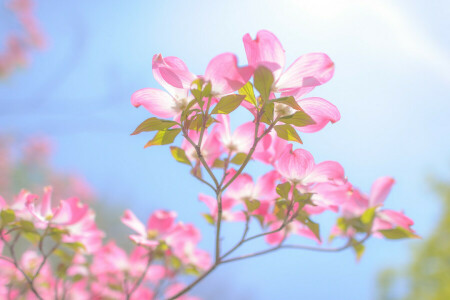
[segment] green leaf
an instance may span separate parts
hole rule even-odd
[[[2,225],[5,225],[15,221],[16,216],[14,211],[10,209],[5,209],[1,211],[0,215],[2,223]]]
[[[189,265],[184,269],[186,270],[184,270],[186,274],[190,275],[199,276],[200,274],[200,273],[197,268],[193,265]]]
[[[254,216],[255,220],[256,218],[259,224],[260,224],[261,228],[264,228],[264,216],[260,215],[252,215],[253,218]]]
[[[343,232],[346,232],[348,228],[348,225],[346,219],[342,217],[340,217],[339,219],[338,217],[336,224],[339,229]]]
[[[228,95],[221,98],[212,111],[211,114],[228,114],[235,110],[237,108],[238,108],[241,103],[245,97],[246,96],[242,95],[232,94],[233,95]]]
[[[272,100],[270,101],[273,102],[284,104],[289,106],[296,110],[302,110],[298,103],[296,102],[294,97],[292,96],[288,96],[290,97],[283,97]]]
[[[261,203],[257,200],[253,200],[245,199],[245,203],[249,212],[252,212],[259,208]]]
[[[319,224],[318,224],[314,222],[310,219],[308,218],[306,222],[305,223],[306,226],[312,231],[319,241],[321,241],[320,232],[320,228]]]
[[[247,154],[245,153],[238,153],[231,159],[231,163],[238,165],[242,165],[245,161],[246,157],[247,159]]]
[[[395,239],[414,238],[419,238],[416,234],[412,233],[406,229],[402,227],[397,227],[393,229],[379,230],[380,234],[381,232],[385,238],[390,239]]]
[[[364,253],[365,247],[362,243],[358,243],[356,240],[352,239],[352,247],[356,255],[357,262],[358,261],[359,261]]]
[[[289,193],[291,188],[291,184],[288,182],[287,182],[277,185],[276,190],[277,194],[281,197],[287,200],[289,199]]]
[[[300,205],[298,209],[299,210],[300,210],[307,204],[315,206],[313,202],[311,200],[313,193],[300,193],[296,188],[294,191],[294,202],[298,202]]]
[[[202,95],[203,97],[207,97],[211,96],[211,94],[212,86],[210,82],[207,82],[202,91]]]
[[[76,252],[81,249],[84,250],[86,250],[85,246],[80,242],[73,242],[71,243],[64,243],[64,247],[65,246],[71,249]]]
[[[182,122],[186,120],[186,119],[190,114],[192,112],[191,107],[195,105],[198,102],[196,101],[198,100],[194,99],[192,100],[191,100],[183,111],[181,115],[180,121]]]
[[[202,114],[198,114],[191,119],[191,123],[189,125],[189,129],[196,130],[194,131],[199,131],[202,129],[203,125],[203,116]],[[216,121],[214,118],[210,117],[209,116],[205,124],[205,128],[208,128],[213,122],[217,122]]]
[[[226,163],[222,160],[218,159],[216,159],[213,164],[212,167],[215,168],[224,168],[225,164]]]
[[[361,221],[365,224],[371,224],[373,222],[375,215],[375,211],[377,207],[371,207],[364,212],[361,217]]]
[[[58,265],[56,269],[56,275],[57,277],[62,279],[66,278],[67,274],[67,270],[69,267],[69,265],[67,264],[61,264],[63,263],[59,264]]]
[[[145,148],[155,145],[164,145],[172,143],[176,137],[181,131],[181,129],[177,128],[179,129],[170,129],[159,131],[157,133],[154,138],[147,143],[144,147]]]
[[[274,128],[277,134],[277,136],[285,140],[290,141],[295,141],[301,144],[302,144],[302,141],[295,129],[290,125],[288,124],[284,124],[282,125],[278,125],[274,126]]]
[[[172,156],[173,156],[176,161],[192,166],[192,165],[185,152],[183,149],[175,146],[171,146],[170,148]]]
[[[255,70],[254,75],[254,85],[255,87],[259,92],[263,101],[265,102],[268,101],[274,79],[272,72],[267,68],[263,66],[260,66]]]
[[[293,125],[297,127],[301,127],[309,125],[316,124],[314,120],[307,114],[303,111],[298,111],[294,113],[294,114],[280,118],[280,121],[289,124]]]
[[[41,238],[40,234],[34,231],[23,231],[22,234],[23,237],[33,244],[37,245]]]
[[[254,105],[255,107],[257,104],[256,98],[255,96],[252,83],[249,81],[240,89],[239,89],[238,93],[245,96],[245,98],[244,100]]]
[[[203,215],[202,213],[202,215],[209,224],[214,225],[215,223],[215,221],[213,217],[212,216],[212,215],[204,213]]]
[[[21,220],[19,223],[23,231],[28,232],[35,232],[35,227],[33,223],[29,221],[25,220]]]
[[[177,122],[173,121],[160,119],[153,117],[146,120],[139,125],[131,135],[135,135],[140,133],[142,132],[146,132],[164,130],[169,128],[175,125],[177,125]]]
[[[57,248],[59,249],[55,249],[53,253],[54,254],[60,258],[62,262],[66,263],[68,264],[72,262],[73,257],[74,256],[70,254],[61,249]]]
[[[265,123],[269,125],[272,124],[273,120],[274,112],[274,103],[265,103],[263,110],[264,108],[263,114],[261,118],[261,122]]]
[[[170,256],[169,262],[171,266],[175,269],[179,269],[182,265],[182,263],[180,259],[175,256]]]

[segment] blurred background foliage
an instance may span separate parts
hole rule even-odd
[[[413,249],[414,254],[410,263],[403,267],[398,267],[394,266],[381,272],[378,279],[380,288],[379,300],[445,300],[450,299],[450,190],[450,181],[441,181],[433,179],[430,181],[434,191],[439,195],[441,211],[441,216],[436,222],[437,226],[429,236],[424,237],[422,243]]]

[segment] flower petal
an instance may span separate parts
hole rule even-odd
[[[334,123],[340,120],[340,115],[339,111],[336,106],[335,106],[326,100],[318,97],[312,97],[303,99],[297,101],[301,108],[317,123],[315,124],[297,128],[298,131],[310,133],[319,131],[329,123],[329,122]]]
[[[307,184],[325,182],[333,182],[342,183],[345,177],[345,173],[343,168],[338,162],[332,161],[325,161],[315,165],[311,172],[303,179],[302,183]]]
[[[187,95],[190,88],[191,84],[197,77],[192,73],[189,70],[185,64],[182,60],[176,57],[169,57],[163,58],[161,54],[153,56],[152,65],[153,75],[160,85],[164,87],[172,96],[177,96],[184,99]]]
[[[381,177],[376,180],[373,184],[371,188],[370,199],[370,204],[371,206],[382,205],[390,191],[395,181],[392,177],[384,176],[386,177]]]
[[[237,65],[237,57],[231,53],[223,53],[213,58],[208,65],[205,72],[204,79],[211,82],[213,94],[223,95],[231,93],[241,88],[244,84],[248,82],[253,72],[253,68],[248,66],[239,68]]]
[[[314,87],[325,83],[330,80],[334,72],[334,64],[326,54],[322,53],[310,53],[300,57],[284,72],[276,83],[276,87],[279,91],[283,91],[307,87]]]
[[[134,214],[131,210],[126,210],[124,213],[123,217],[121,219],[122,223],[137,232],[140,236],[145,237],[146,235],[146,230],[144,225]]]
[[[292,144],[289,144],[288,148],[281,156],[278,161],[276,168],[279,173],[285,178],[289,180],[298,182],[303,180],[313,169],[315,164],[313,156],[307,151],[303,149],[297,149],[294,151],[292,151]]]
[[[176,107],[176,103],[173,97],[167,93],[161,90],[152,88],[145,88],[137,91],[132,95],[131,100],[132,105],[136,107],[143,106],[151,113],[159,117],[166,118],[173,117],[178,114],[175,110]]]
[[[272,33],[266,30],[262,30],[257,33],[255,41],[254,41],[248,33],[243,38],[244,45],[249,65],[256,69],[260,65],[267,67],[273,73],[275,80],[278,79],[285,65],[285,52],[278,38]]]

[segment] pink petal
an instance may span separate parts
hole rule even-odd
[[[391,177],[385,176],[387,177],[381,177],[376,180],[373,184],[371,189],[370,198],[370,202],[371,206],[382,205],[390,191],[392,187],[395,182],[395,180]]]
[[[237,200],[241,200],[245,198],[252,197],[253,192],[253,188],[254,186],[252,177],[248,174],[240,174],[233,182],[228,188],[226,192],[226,196],[233,199]]]
[[[172,211],[156,210],[150,217],[147,224],[147,228],[153,230],[155,230],[161,233],[165,233],[169,231],[175,224],[175,220],[177,216],[177,213]]]
[[[232,136],[232,142],[237,152],[248,153],[253,144],[255,137],[255,123],[251,122],[247,122],[237,127]],[[265,128],[264,124],[259,124],[258,133],[257,131],[258,136],[261,135]]]
[[[411,226],[414,225],[414,221],[409,218],[406,216],[401,212],[399,212],[391,210],[382,210],[377,213],[377,215],[381,215],[383,219],[403,228],[407,229]]]
[[[302,99],[297,101],[301,108],[317,123],[315,124],[297,128],[298,131],[311,133],[316,132],[320,130],[328,124],[329,122],[334,123],[340,120],[340,114],[336,106],[335,106],[326,100],[318,97],[313,97]]]
[[[244,84],[248,82],[254,70],[250,67],[243,67],[239,68],[237,65],[237,57],[231,53],[223,53],[213,58],[208,65],[205,72],[204,79],[211,82],[213,93],[220,95],[229,94],[241,88]]]
[[[176,116],[177,114],[176,108],[177,104],[173,97],[167,93],[163,91],[157,89],[151,88],[144,88],[133,93],[131,97],[131,102],[133,106],[138,107],[142,105],[151,113],[159,117],[163,118],[167,118]]]
[[[311,172],[303,179],[302,183],[306,184],[315,183],[335,181],[336,182],[343,182],[345,177],[345,173],[343,168],[338,162],[332,161],[325,161],[315,165]]]
[[[292,151],[292,144],[289,144],[288,148],[281,156],[278,161],[276,168],[279,173],[285,178],[291,181],[299,182],[303,180],[313,169],[315,164],[313,157],[308,151],[301,149],[297,149],[294,151]]]
[[[141,236],[146,236],[146,229],[144,225],[134,214],[131,210],[126,210],[124,213],[123,217],[121,219],[122,223],[124,224],[135,231]]]
[[[53,189],[49,186],[45,187],[44,188],[44,194],[42,198],[41,205],[40,214],[44,217],[50,216],[53,215],[52,212],[52,207],[51,198]]]
[[[198,200],[206,204],[210,211],[210,213],[213,217],[214,219],[217,214],[217,200],[214,198],[208,195],[203,194],[199,194],[198,198],[200,199]]]
[[[325,83],[330,80],[334,72],[334,64],[326,54],[322,53],[310,53],[300,57],[284,72],[276,83],[276,87],[279,91],[283,91],[307,87],[314,87]]]
[[[174,96],[186,97],[190,88],[191,84],[196,78],[194,74],[190,72],[184,62],[180,59],[176,57],[169,57],[163,58],[160,53],[159,55],[154,55],[152,63],[153,74],[156,80],[170,93]]]
[[[271,70],[273,73],[275,80],[278,79],[285,65],[285,52],[278,38],[272,33],[266,30],[262,30],[257,33],[255,40],[252,40],[250,35],[246,34],[243,38],[244,45],[249,65],[256,69],[260,65],[264,66]]]
[[[258,200],[268,199],[268,200],[272,198],[272,199],[276,198],[276,191],[275,193],[276,187],[276,181],[280,178],[280,174],[275,170],[273,170],[260,177],[258,180],[255,187],[255,193]]]

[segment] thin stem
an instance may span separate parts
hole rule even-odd
[[[215,248],[215,262],[218,263],[220,262],[220,233],[221,229],[222,213],[222,200],[221,189],[219,189],[216,195],[217,195],[218,212],[217,223],[216,231]]]
[[[188,134],[184,128],[183,126],[182,128],[183,134],[187,141],[193,146],[196,151],[198,157],[200,161],[204,167],[207,171],[210,176],[213,180],[217,188],[219,185],[218,181],[217,179],[208,165],[205,160],[201,152],[201,150],[199,146],[195,144],[192,140],[188,135]]]
[[[207,276],[221,263],[214,263],[206,272],[201,275],[194,281],[183,289],[173,296],[167,299],[168,300],[173,300],[188,292],[190,290]]]
[[[201,148],[203,137],[206,130],[206,125],[207,119],[209,116],[209,111],[211,103],[211,95],[208,99],[206,110],[205,112],[202,111],[203,116],[202,121],[202,126],[198,143],[198,147]]]
[[[148,259],[145,269],[139,278],[137,280],[132,288],[129,292],[126,292],[126,298],[127,300],[131,299],[132,294],[134,293],[141,284],[146,275],[149,268],[153,260],[153,256],[149,252]],[[126,284],[125,286],[127,286]]]
[[[12,258],[12,262],[16,268],[18,270],[21,272],[28,284],[31,290],[39,300],[43,300],[43,299],[39,294],[35,288],[31,279],[21,267],[20,267],[16,256],[14,247],[20,236],[20,231],[15,237],[12,242],[13,243],[8,243],[5,239],[3,235],[0,236],[1,239],[7,246],[10,252]]]
[[[221,260],[229,255],[242,245],[245,241],[245,239],[249,229],[249,223],[250,219],[248,215],[247,214],[245,228],[242,236],[239,242],[232,248],[221,257]]]
[[[339,252],[348,248],[353,245],[361,244],[367,240],[370,236],[369,232],[363,239],[355,243],[350,240],[344,245],[340,247],[334,248],[326,248],[316,247],[301,245],[285,245],[279,244],[278,246],[261,251],[245,255],[240,256],[225,260],[221,261],[221,263],[227,263],[240,260],[254,257],[258,256],[275,251],[279,249],[297,249],[313,251],[326,252]]]
[[[247,165],[251,158],[254,152],[259,141],[272,130],[278,120],[277,119],[260,135],[262,136],[257,137],[257,134],[260,122],[261,115],[259,113],[256,118],[255,131],[255,138],[253,144],[244,161],[240,168],[238,170],[228,182],[223,186],[223,190],[224,190],[241,174]]]

